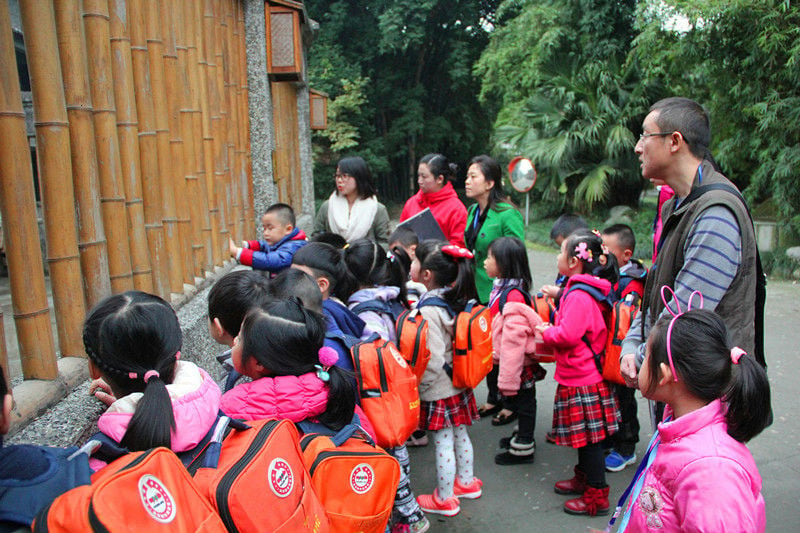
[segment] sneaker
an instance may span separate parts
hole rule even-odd
[[[424,431],[415,431],[407,440],[405,445],[409,447],[420,447],[428,445],[429,441],[428,434]]]
[[[454,516],[460,512],[459,500],[454,496],[441,501],[438,496],[438,489],[434,489],[432,494],[418,495],[417,501],[421,509],[426,512],[446,516]]]
[[[427,517],[423,517],[423,519],[413,523],[409,525],[409,533],[423,533],[427,531],[430,527],[430,523]]]
[[[469,485],[462,485],[457,476],[454,485],[454,496],[458,498],[473,499],[481,498],[482,492],[482,481],[475,477]]]
[[[546,434],[545,438],[546,442],[553,444],[555,444],[555,437],[553,432],[552,431],[548,431]]]
[[[623,470],[626,466],[636,463],[637,457],[635,453],[629,456],[624,456],[614,449],[605,459],[605,467],[608,472],[618,472]]]

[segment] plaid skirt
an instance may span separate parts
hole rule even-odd
[[[535,383],[544,379],[547,372],[542,366],[537,363],[535,363],[523,367],[520,378],[520,389],[523,390],[531,389],[535,388]]]
[[[453,427],[461,425],[469,425],[480,418],[472,389],[467,389],[462,392],[453,396],[433,401],[421,401],[420,429],[435,431],[448,427]]]
[[[558,385],[555,395],[553,417],[553,433],[556,444],[578,448],[601,441],[612,434],[618,432],[618,421],[621,417],[616,397],[606,381],[595,384],[577,387]]]

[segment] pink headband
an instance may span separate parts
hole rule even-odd
[[[668,326],[666,339],[668,360],[674,381],[678,382],[678,376],[675,369],[671,352],[671,334],[673,326],[678,317],[685,313],[681,310],[680,303],[671,287],[665,285],[661,287],[661,296],[665,307],[673,317]],[[694,296],[698,295],[700,299],[699,308],[702,309],[703,305],[703,295],[698,291],[693,291],[690,295],[687,304],[686,312],[692,310],[692,304]],[[666,290],[670,293],[672,297],[670,301],[674,301],[678,312],[674,312],[670,306],[665,294]]]

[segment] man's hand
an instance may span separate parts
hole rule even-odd
[[[236,245],[236,244],[233,240],[229,238],[229,248],[230,256],[234,258],[236,257],[239,251],[239,249]]]
[[[635,354],[624,354],[620,361],[620,372],[627,386],[631,388],[638,388],[638,378],[635,359]]]
[[[539,289],[544,295],[549,297],[553,299],[556,299],[560,290],[560,287],[556,285],[544,285]]]

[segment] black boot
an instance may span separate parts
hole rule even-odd
[[[508,449],[504,452],[500,453],[495,456],[495,464],[502,465],[525,464],[534,462],[535,450],[535,441],[528,443],[519,443],[514,436],[510,441]]]

